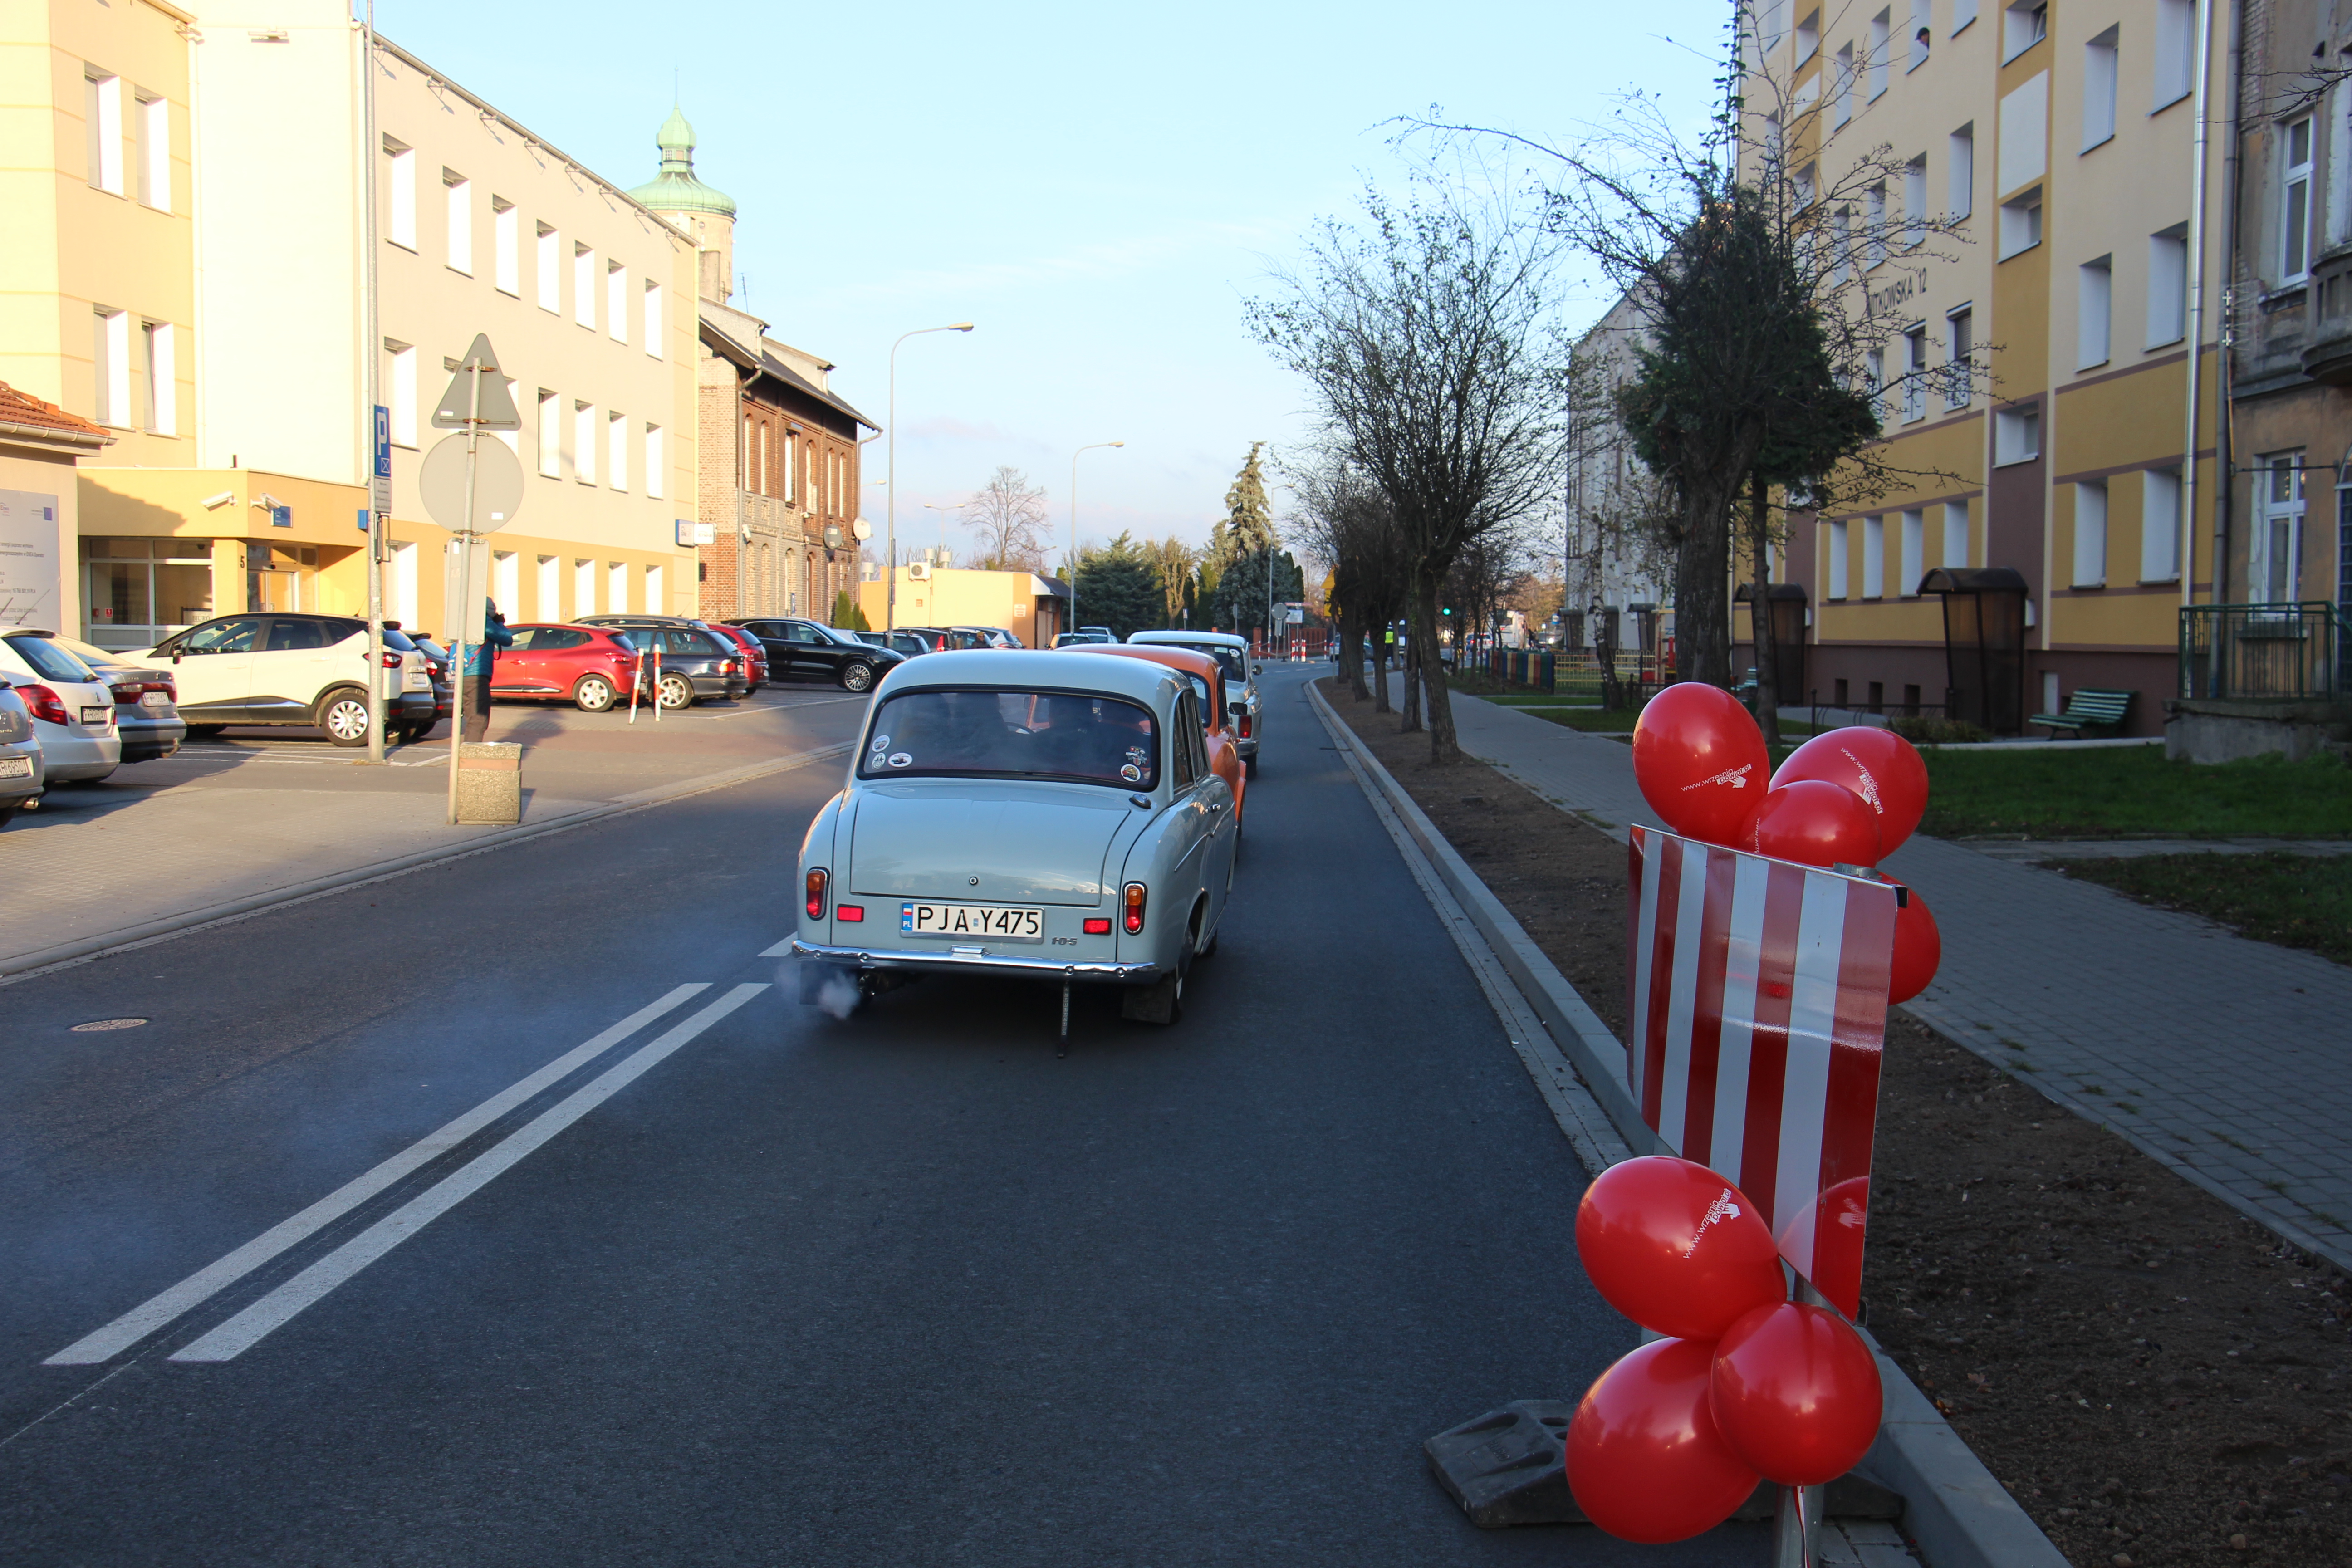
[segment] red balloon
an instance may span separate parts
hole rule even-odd
[[[1904,1003],[1919,994],[1933,979],[1940,965],[1940,930],[1917,889],[1906,889],[1906,903],[1897,910],[1891,973],[1889,1005]]]
[[[1659,1333],[1711,1341],[1743,1313],[1786,1299],[1785,1279],[1769,1226],[1746,1194],[1705,1165],[1669,1156],[1646,1156],[1620,1163],[1601,1173],[1588,1188],[1577,1212],[1576,1238],[1580,1260],[1597,1289],[1613,1308],[1638,1324]]]
[[[1664,689],[1645,705],[1633,730],[1633,752],[1636,782],[1649,805],[1673,831],[1708,842],[1730,844],[1761,796],[1770,768],[1769,752],[1753,717],[1728,691],[1700,682],[1683,682]]]
[[[1825,868],[1839,864],[1868,867],[1877,863],[1880,835],[1878,818],[1860,797],[1840,785],[1817,779],[1800,779],[1769,788],[1739,836],[1738,847],[1757,854]]]
[[[1810,1256],[1809,1281],[1820,1294],[1850,1318],[1858,1314],[1869,1199],[1869,1176],[1864,1175],[1839,1182],[1822,1194],[1811,1210],[1791,1215],[1779,1239],[1784,1258]]]
[[[1720,1437],[1710,1407],[1712,1343],[1667,1338],[1638,1347],[1602,1373],[1580,1404],[1566,1437],[1566,1472],[1575,1500],[1591,1522],[1611,1534],[1632,1542],[1657,1544],[1685,1540],[1720,1524],[1753,1493],[1760,1476]]]
[[[1823,1485],[1852,1469],[1875,1439],[1883,1415],[1884,1394],[1875,1357],[1857,1333],[1835,1313],[1813,1305],[1787,1302],[1751,1312],[1732,1327],[1715,1348],[1708,1402],[1721,1437],[1742,1460],[1773,1481],[1789,1486]]]
[[[1806,742],[1782,762],[1770,782],[1777,786],[1801,779],[1817,779],[1840,784],[1862,798],[1878,819],[1878,853],[1867,864],[1875,864],[1898,847],[1916,829],[1924,814],[1928,794],[1928,774],[1924,761],[1912,744],[1888,730],[1874,727],[1850,727],[1829,731]]]

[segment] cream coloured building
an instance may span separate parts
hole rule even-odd
[[[0,13],[0,113],[14,156],[1,189],[26,221],[0,260],[0,378],[108,426],[117,438],[78,479],[82,561],[64,611],[99,642],[135,647],[204,616],[257,607],[363,611],[371,369],[393,434],[393,508],[384,608],[391,618],[441,630],[446,532],[423,514],[415,479],[448,371],[478,332],[489,336],[523,419],[508,439],[527,474],[522,507],[493,540],[489,590],[512,619],[694,605],[696,247],[692,238],[481,99],[380,37],[373,65],[376,134],[364,126],[362,37],[341,0],[241,0],[232,15],[143,0],[26,0]],[[364,193],[375,188],[375,321],[368,321]]]

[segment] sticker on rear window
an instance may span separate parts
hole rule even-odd
[[[1122,778],[1129,782],[1139,782],[1142,776],[1140,767],[1135,763],[1131,763],[1122,765],[1119,771]]]
[[[877,752],[886,752],[889,744],[890,737],[885,733],[874,737],[871,742],[871,750]]]
[[[903,752],[890,754],[887,759],[888,766],[895,768],[904,768],[909,766],[914,760],[910,754]]]

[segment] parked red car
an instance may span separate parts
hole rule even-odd
[[[624,632],[612,628],[557,624],[512,626],[513,646],[497,649],[490,689],[495,699],[570,700],[584,712],[602,712],[625,700],[641,679],[643,658]]]
[[[745,697],[753,694],[771,679],[766,648],[758,637],[740,626],[722,623],[702,622],[710,632],[733,641],[744,653],[750,686]]]

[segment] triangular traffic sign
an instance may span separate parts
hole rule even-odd
[[[436,428],[458,429],[467,427],[469,410],[477,413],[471,423],[478,428],[490,430],[520,430],[521,419],[485,332],[477,336],[460,363],[430,420]],[[475,383],[479,382],[478,405]]]

